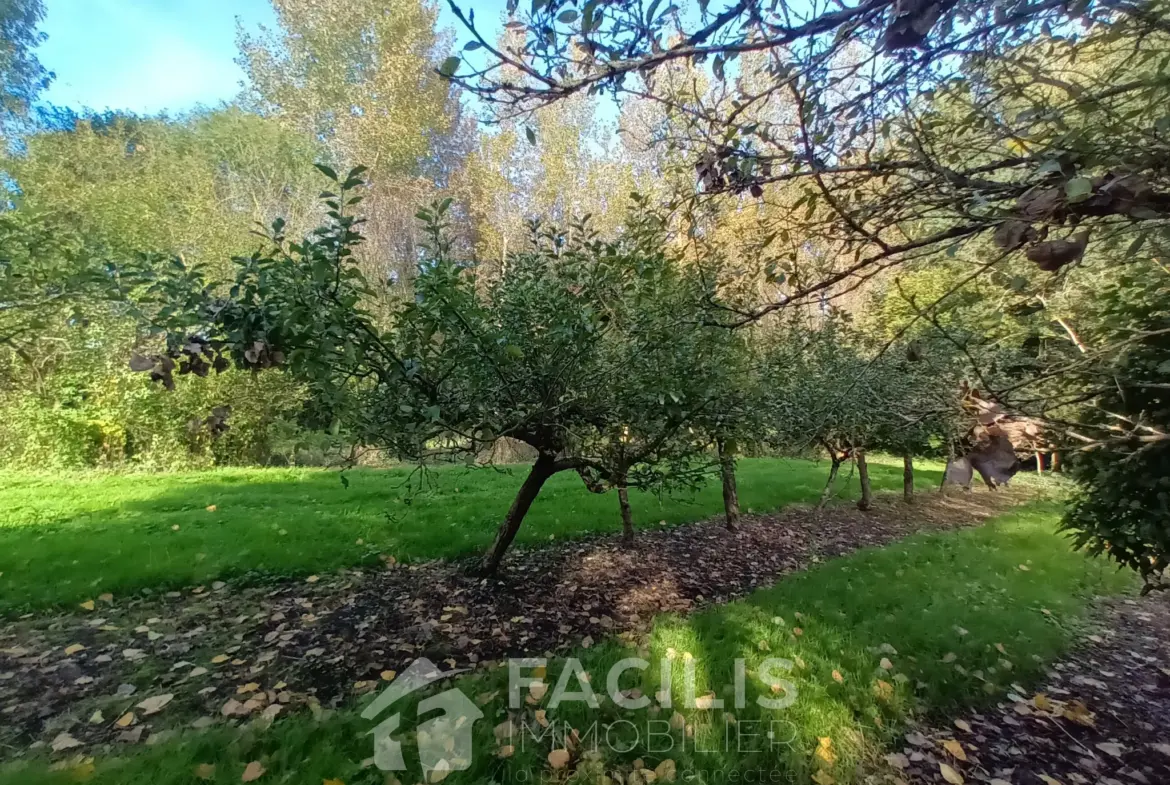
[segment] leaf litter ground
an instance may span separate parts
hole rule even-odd
[[[866,514],[844,504],[821,511],[791,507],[775,515],[744,516],[738,531],[729,532],[715,521],[640,532],[630,547],[614,536],[600,536],[513,551],[497,579],[469,577],[466,562],[433,562],[406,566],[388,563],[380,570],[352,570],[246,589],[220,582],[154,597],[96,597],[71,613],[23,617],[0,628],[0,757],[47,745],[55,752],[75,753],[97,744],[158,743],[186,724],[201,727],[333,707],[377,688],[422,655],[448,669],[473,667],[509,656],[560,653],[611,636],[634,639],[647,630],[656,613],[689,611],[736,598],[783,575],[863,547],[882,545],[917,532],[974,525],[1006,510],[1021,498],[1015,494],[921,495],[913,507],[886,500]]]

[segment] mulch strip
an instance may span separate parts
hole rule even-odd
[[[660,612],[687,613],[705,605],[727,602],[792,571],[863,547],[878,546],[917,532],[974,525],[1020,502],[1019,492],[922,495],[913,506],[884,498],[868,513],[843,504],[819,511],[796,506],[772,515],[745,515],[734,533],[713,521],[638,532],[632,546],[615,536],[595,536],[511,552],[497,578],[473,578],[466,572],[470,562],[387,563],[381,570],[344,570],[330,575],[247,587],[219,582],[154,597],[97,598],[93,611],[23,618],[0,626],[0,759],[44,743],[136,743],[193,716],[202,725],[333,704],[376,689],[380,679],[423,655],[442,667],[465,668],[510,656],[557,652],[612,636],[637,638]],[[173,695],[164,710],[148,715],[136,703],[159,695]],[[136,712],[131,726],[114,723],[127,712]],[[90,712],[104,706],[100,720]]]

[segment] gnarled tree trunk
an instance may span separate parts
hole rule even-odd
[[[910,503],[913,501],[914,489],[914,477],[913,460],[911,454],[905,454],[903,460],[903,494],[905,503]]]
[[[478,572],[483,575],[490,575],[495,572],[515,537],[527,513],[546,480],[557,472],[555,456],[541,453],[533,465],[498,530],[493,544],[480,562]]]
[[[623,540],[627,545],[632,543],[634,538],[634,532],[632,514],[629,502],[627,478],[624,473],[615,477],[623,530]]]
[[[719,439],[717,443],[722,484],[727,529],[735,530],[739,517],[739,506],[735,470],[735,457],[725,440]]]
[[[864,450],[857,450],[855,453],[855,458],[859,474],[861,489],[861,497],[857,504],[858,510],[867,511],[872,508],[872,497],[868,466]]]

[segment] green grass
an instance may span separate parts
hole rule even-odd
[[[249,574],[303,575],[376,561],[380,553],[407,560],[460,556],[486,548],[525,475],[523,466],[506,470],[445,468],[432,472],[437,485],[423,493],[407,494],[407,469],[348,471],[349,487],[343,487],[336,472],[299,469],[238,469],[176,474],[0,474],[0,613],[83,601],[104,592],[123,594],[145,590],[163,590]],[[613,532],[620,527],[615,496],[588,493],[574,473],[561,473],[548,482],[528,516],[517,542],[530,543],[594,532]],[[749,459],[742,461],[738,478],[743,509],[768,512],[791,503],[815,501],[823,485],[828,464],[797,460]],[[693,497],[664,499],[633,492],[631,501],[638,525],[676,524],[716,515],[723,509],[718,484],[713,482]],[[874,462],[872,474],[875,489],[900,488],[901,466]],[[920,473],[921,483],[933,486],[940,476],[938,465]]]
[[[609,641],[578,653],[598,692],[604,692],[607,667],[621,657],[640,654],[653,664],[646,677],[621,683],[652,696],[659,688],[658,661],[673,654],[676,664],[693,655],[699,695],[709,687],[731,705],[734,658],[745,658],[747,707],[729,712],[681,708],[682,679],[674,681],[675,708],[657,713],[620,710],[608,699],[595,711],[573,702],[547,711],[554,727],[588,728],[624,720],[609,737],[636,743],[623,753],[603,744],[599,762],[578,762],[577,782],[597,782],[600,768],[629,771],[637,758],[651,768],[669,757],[681,771],[702,770],[706,782],[729,782],[731,771],[779,771],[804,784],[822,767],[839,783],[854,782],[857,765],[874,760],[911,717],[976,707],[1003,695],[1016,682],[1024,691],[1079,632],[1091,593],[1117,593],[1132,586],[1131,576],[1069,552],[1066,541],[1053,533],[1058,507],[1044,504],[1031,506],[979,528],[918,536],[883,549],[861,551],[788,578],[745,599],[691,616],[659,618],[640,652]],[[351,708],[316,719],[298,715],[269,727],[222,728],[200,734],[193,731],[156,747],[96,755],[93,785],[136,782],[189,783],[196,764],[216,763],[215,784],[237,783],[248,761],[261,761],[268,771],[262,782],[318,783],[335,777],[350,785],[379,785],[385,775],[360,763],[373,754],[369,723]],[[485,718],[475,724],[475,758],[470,771],[453,773],[445,783],[537,783],[554,739],[518,741],[514,757],[498,760],[492,729],[507,716],[505,669],[495,668],[458,680],[467,695],[486,697]],[[765,657],[784,657],[796,664],[784,677],[797,690],[789,709],[761,709],[753,699],[773,694],[756,669]],[[77,772],[49,772],[40,764],[8,769],[6,781],[43,785],[72,782]],[[652,718],[660,734],[676,708],[695,732],[683,748],[681,732],[656,737],[651,748],[645,732]],[[403,701],[401,740],[411,763],[413,704]],[[831,767],[815,756],[826,738],[835,760]],[[548,683],[555,683],[564,660],[549,662]],[[399,774],[403,783],[420,781],[418,770]],[[771,726],[778,733],[775,746],[762,735]],[[892,670],[881,669],[881,657],[891,660]],[[531,706],[512,716],[533,717]]]

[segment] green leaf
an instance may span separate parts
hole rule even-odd
[[[460,57],[456,56],[452,56],[445,59],[440,66],[438,70],[440,75],[449,78],[453,76],[458,69],[462,61]]]
[[[560,13],[557,18],[558,21],[564,24],[570,24],[578,19],[578,12],[574,9],[569,9]]]
[[[473,40],[464,45],[463,51],[474,51],[482,47],[481,43]]]
[[[1088,178],[1082,177],[1071,178],[1066,184],[1065,193],[1068,200],[1071,203],[1083,201],[1091,195],[1092,191],[1092,182]]]
[[[335,170],[327,165],[315,162],[314,167],[331,180],[336,181],[339,179]]]
[[[534,130],[530,126],[525,126],[525,134],[529,143],[535,145],[536,143],[536,135]]]

